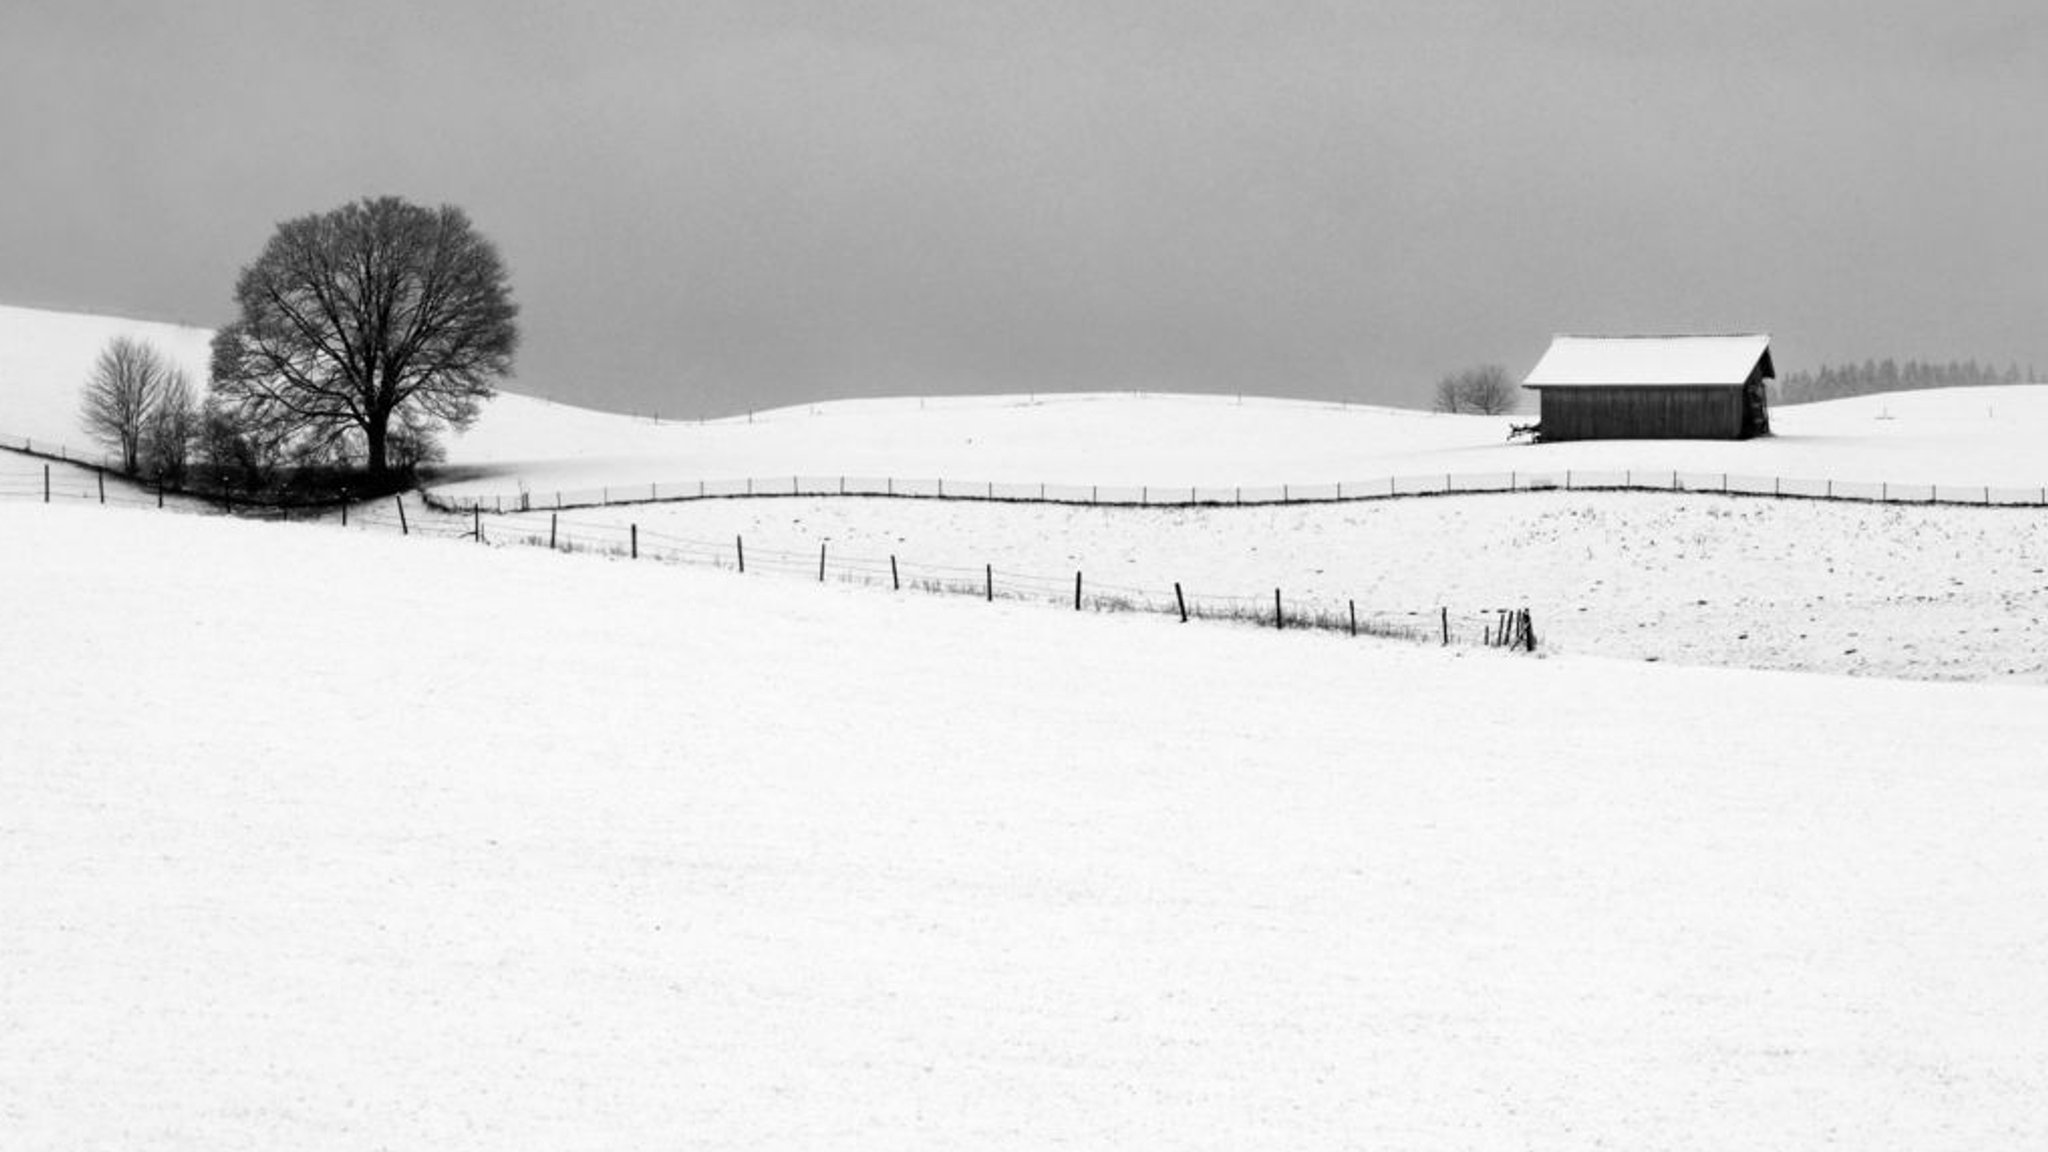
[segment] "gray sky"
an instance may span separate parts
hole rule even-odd
[[[526,338],[513,388],[603,406],[684,416],[881,393],[1128,388],[1258,392],[1422,403],[1438,373],[1485,360],[1526,372],[1553,331],[1771,330],[1783,371],[1854,357],[2048,359],[2048,7],[2038,0],[1268,1],[1052,0],[588,0],[584,3],[9,0],[0,29],[0,302],[109,311],[213,325],[229,319],[231,281],[281,220],[378,193],[462,205],[509,260]]]

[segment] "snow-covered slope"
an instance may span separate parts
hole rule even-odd
[[[196,387],[203,387],[208,375],[212,330],[159,322],[0,305],[0,444],[11,443],[18,447],[24,437],[48,445],[64,445],[75,454],[92,455],[100,450],[85,433],[78,418],[80,392],[102,350],[116,337],[127,336],[149,343],[189,374]]]
[[[2041,691],[1536,659],[928,598],[295,526],[0,502],[0,583],[11,605],[0,677],[0,1120],[6,1148],[828,1148],[1981,1149],[2048,1145],[2048,781]]]
[[[699,424],[657,423],[509,396],[492,405],[473,432],[450,441],[450,463],[470,466],[442,490],[453,496],[749,477],[835,476],[1155,487],[1316,485],[1390,477],[1610,470],[1669,471],[1918,484],[1985,485],[2031,488],[2048,483],[2048,387],[2016,386],[1892,394],[1775,409],[1775,437],[1743,442],[1671,441],[1507,443],[1509,425],[1536,417],[1451,416],[1370,406],[1221,396],[1108,394],[859,401],[806,406]]]
[[[1684,472],[2028,489],[2048,486],[2048,387],[2020,386],[1891,394],[1773,410],[1774,438],[1747,442],[1590,442],[1544,445],[1505,442],[1509,425],[1535,417],[1449,416],[1381,407],[1254,397],[1123,393],[862,400],[807,405],[697,423],[602,413],[505,391],[469,433],[448,438],[450,477],[439,489],[451,497],[717,479],[841,476],[1172,488],[1332,484],[1397,476],[1587,471]],[[208,330],[0,306],[0,434],[91,449],[76,421],[78,388],[106,340],[122,332],[148,339],[204,379]]]

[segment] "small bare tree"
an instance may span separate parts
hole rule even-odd
[[[145,425],[158,402],[169,369],[162,355],[149,343],[126,336],[116,336],[103,349],[82,393],[81,420],[90,435],[120,453],[124,472],[136,472]]]
[[[1499,365],[1481,365],[1444,376],[1437,382],[1434,407],[1437,412],[1499,415],[1515,411],[1520,399],[1516,387],[1506,369]]]
[[[161,482],[172,484],[182,483],[194,450],[200,441],[201,423],[200,407],[190,377],[183,369],[174,367],[167,372],[154,408],[146,419],[141,446],[141,463],[146,474]]]

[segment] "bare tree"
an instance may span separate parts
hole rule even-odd
[[[166,372],[156,403],[145,421],[140,448],[140,462],[145,473],[162,482],[177,484],[184,480],[188,464],[200,438],[200,407],[189,375],[181,368],[172,367]]]
[[[1437,383],[1433,409],[1439,412],[1499,415],[1515,411],[1520,400],[1518,391],[1506,369],[1499,365],[1481,365],[1444,376]]]
[[[133,474],[136,470],[145,425],[159,399],[168,370],[164,357],[150,344],[128,336],[116,336],[103,349],[82,390],[80,419],[90,435],[120,453],[123,471]]]
[[[452,205],[429,209],[387,196],[282,223],[255,262],[241,270],[235,292],[240,316],[215,334],[212,369],[214,400],[235,413],[241,425],[274,442],[347,452],[359,444],[373,476],[387,471],[393,438],[426,436],[442,425],[466,428],[510,369],[518,338],[507,273],[495,247],[473,229],[465,213]]]

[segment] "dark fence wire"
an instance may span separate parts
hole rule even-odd
[[[1656,469],[1554,470],[1416,474],[1357,481],[1227,487],[1209,486],[1080,485],[932,479],[794,476],[684,481],[508,493],[444,495],[427,490],[424,498],[445,510],[504,514],[717,499],[824,497],[936,499],[1005,503],[1177,508],[1347,502],[1430,496],[1561,491],[1631,491],[1705,493],[1812,500],[2017,507],[2048,507],[2048,487],[1907,483]]]

